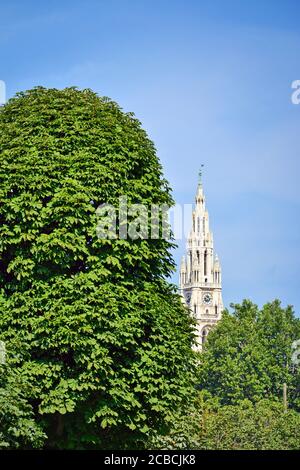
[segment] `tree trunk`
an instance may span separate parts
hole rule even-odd
[[[287,412],[288,405],[287,398],[287,385],[285,382],[283,385],[283,400],[284,412]]]

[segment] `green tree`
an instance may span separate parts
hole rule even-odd
[[[4,297],[0,322],[0,333],[8,347],[17,340],[23,353],[15,364],[16,369],[31,387],[29,399],[34,406],[38,421],[42,422],[49,438],[47,446],[77,448],[139,445],[134,442],[150,430],[163,424],[174,408],[183,405],[190,395],[194,363],[191,347],[194,337],[191,319],[174,290],[165,280],[175,266],[169,251],[173,244],[163,239],[98,239],[97,234],[97,207],[105,202],[118,206],[120,196],[126,195],[129,207],[135,203],[172,205],[173,201],[153,144],[132,114],[123,113],[117,104],[88,90],[79,91],[73,88],[62,90],[38,88],[17,95],[0,110],[0,251],[1,261],[0,284]]]
[[[290,410],[285,413],[280,403],[267,400],[263,400],[253,403],[248,400],[243,400],[237,405],[228,405],[220,407],[218,411],[208,415],[203,427],[202,436],[202,448],[212,450],[216,449],[225,450],[299,450],[300,444],[300,414],[294,410]]]
[[[170,450],[179,449],[210,450],[299,450],[300,442],[300,414],[293,410],[284,411],[279,402],[265,399],[254,403],[248,400],[243,400],[235,405],[221,405],[216,399],[211,397],[205,390],[198,394],[195,400],[191,402],[188,408],[180,413],[175,414],[171,426],[163,431],[154,433],[151,437],[149,444],[150,448]]]
[[[9,363],[9,358],[6,364],[0,363],[0,449],[23,449],[38,448],[42,447],[46,437],[41,428],[35,421],[33,408],[26,398],[26,392],[29,393],[28,386],[20,374],[11,367]]]
[[[147,447],[151,449],[177,450],[196,449],[204,449],[204,437],[205,433],[204,428],[208,418],[212,413],[216,413],[220,407],[218,399],[212,397],[210,393],[206,391],[201,391],[192,395],[189,402],[186,407],[182,407],[181,409],[175,410],[168,424],[152,431],[147,442]]]
[[[225,311],[222,319],[210,333],[203,352],[200,357],[199,377],[200,387],[208,390],[219,398],[222,404],[235,404],[244,399],[255,402],[266,397],[282,401],[283,391],[283,383],[287,384],[289,404],[293,407],[297,408],[299,389],[297,385],[297,377],[298,373],[291,363],[292,349],[292,342],[300,338],[300,320],[295,317],[291,307],[283,308],[277,300],[264,306],[260,311],[256,305],[246,300],[240,305],[233,305],[233,314]]]

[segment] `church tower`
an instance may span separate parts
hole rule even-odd
[[[181,261],[179,286],[184,302],[189,308],[197,323],[198,348],[200,351],[209,331],[217,322],[221,317],[223,306],[221,281],[222,283],[221,270],[221,266],[217,255],[214,254],[213,235],[209,227],[209,217],[205,205],[205,198],[202,183],[202,175],[200,170],[195,203],[195,208],[192,214],[192,228],[188,237],[186,254]]]

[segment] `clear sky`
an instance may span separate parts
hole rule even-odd
[[[205,164],[204,185],[216,247],[223,267],[223,291],[225,306],[247,297],[260,304],[279,297],[284,305],[293,304],[299,316],[300,310],[300,193],[299,189],[300,163],[300,106],[291,103],[291,82],[300,78],[300,0],[170,0],[18,1],[12,0],[1,4],[0,26],[1,56],[0,79],[6,82],[8,98],[18,91],[40,85],[60,88],[76,85],[81,88],[90,88],[117,101],[125,111],[134,111],[155,143],[167,177],[171,183],[176,201],[183,204],[192,202],[196,188],[198,170],[201,163]],[[178,263],[185,245],[181,242],[175,256]]]

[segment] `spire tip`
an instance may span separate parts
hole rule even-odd
[[[198,185],[201,186],[202,184],[202,169],[204,166],[204,164],[201,164],[200,169],[198,175]]]

